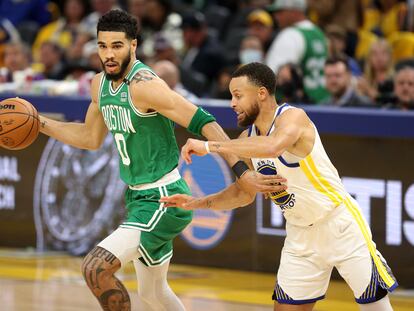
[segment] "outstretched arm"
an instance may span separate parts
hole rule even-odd
[[[53,120],[44,116],[40,116],[40,121],[41,125],[40,130],[42,133],[54,138],[66,144],[68,144],[78,148],[93,150],[98,149],[101,145],[107,133],[107,129],[104,122],[103,118],[98,106],[98,94],[100,75],[96,75],[92,82],[91,94],[92,100],[88,108],[84,123],[64,122]]]
[[[291,109],[283,114],[278,120],[278,125],[275,131],[269,136],[262,136],[248,137],[224,141],[213,141],[205,142],[193,139],[189,139],[183,149],[182,155],[186,163],[191,163],[191,154],[202,156],[209,152],[228,153],[236,155],[240,157],[249,158],[272,158],[280,156],[283,152],[292,147],[299,141],[310,121],[303,110],[299,109]]]
[[[194,105],[177,93],[171,90],[165,82],[152,74],[150,71],[142,70],[137,73],[132,80],[130,86],[131,94],[135,107],[142,112],[156,111],[185,128],[189,127],[192,120],[197,111],[198,107]],[[270,192],[277,191],[274,186],[275,182],[268,181],[269,177],[264,178],[260,174],[250,171],[243,175],[241,185],[247,192],[252,188],[257,192]],[[221,141],[230,141],[228,136],[217,122],[209,122],[203,126],[201,132],[208,140]],[[240,160],[238,156],[230,153],[225,153],[217,152],[223,156],[230,166],[233,166],[236,162]],[[272,175],[270,178],[275,178]]]

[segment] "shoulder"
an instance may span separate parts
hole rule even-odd
[[[98,102],[98,98],[99,90],[102,78],[103,78],[104,74],[102,71],[101,73],[97,73],[92,79],[91,84],[91,98],[93,102]]]
[[[306,113],[303,109],[291,106],[290,107],[290,108],[286,110],[277,117],[279,125],[281,123],[289,122],[287,123],[299,123],[306,122],[310,120]]]

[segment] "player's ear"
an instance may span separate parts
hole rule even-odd
[[[266,88],[264,87],[259,87],[257,93],[258,96],[260,100],[265,100],[269,94]]]
[[[133,39],[132,41],[131,39],[131,52],[135,53],[136,52],[137,44],[137,39]]]

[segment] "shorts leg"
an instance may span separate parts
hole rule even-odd
[[[173,250],[173,239],[182,232],[192,219],[192,212],[177,208],[165,208],[163,203],[159,202],[160,197],[180,193],[190,194],[190,190],[184,180],[181,179],[176,182],[157,188],[140,191],[128,189],[126,194],[128,215],[126,221],[120,226],[124,228],[137,228],[141,230],[140,243],[139,249],[142,256],[140,259],[143,263],[149,266],[154,266],[161,265],[172,258]]]
[[[140,238],[141,233],[138,229],[122,228],[118,228],[102,241],[97,245],[107,250],[117,257],[120,261],[122,266],[134,259],[141,257],[139,252]]]
[[[273,295],[273,300],[277,300],[278,303],[287,304],[295,304],[295,305],[312,303],[324,298],[327,290],[332,269],[332,266],[326,264],[323,258],[315,252],[311,246],[315,243],[315,239],[318,237],[314,228],[303,228],[287,225],[287,235],[284,246],[282,250],[281,259],[277,277],[277,281]]]
[[[346,201],[347,213],[341,217],[345,229],[341,238],[343,241],[342,245],[346,245],[346,250],[337,249],[336,253],[343,253],[347,255],[336,265],[338,271],[352,289],[357,303],[363,304],[377,301],[383,298],[388,292],[396,288],[398,284],[385,260],[377,249],[375,244],[372,240],[372,234],[356,203],[349,199]]]

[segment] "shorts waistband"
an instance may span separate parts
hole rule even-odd
[[[177,181],[181,178],[181,176],[177,168],[175,168],[175,169],[165,175],[155,182],[137,185],[129,185],[130,190],[146,190],[163,186],[173,183]]]

